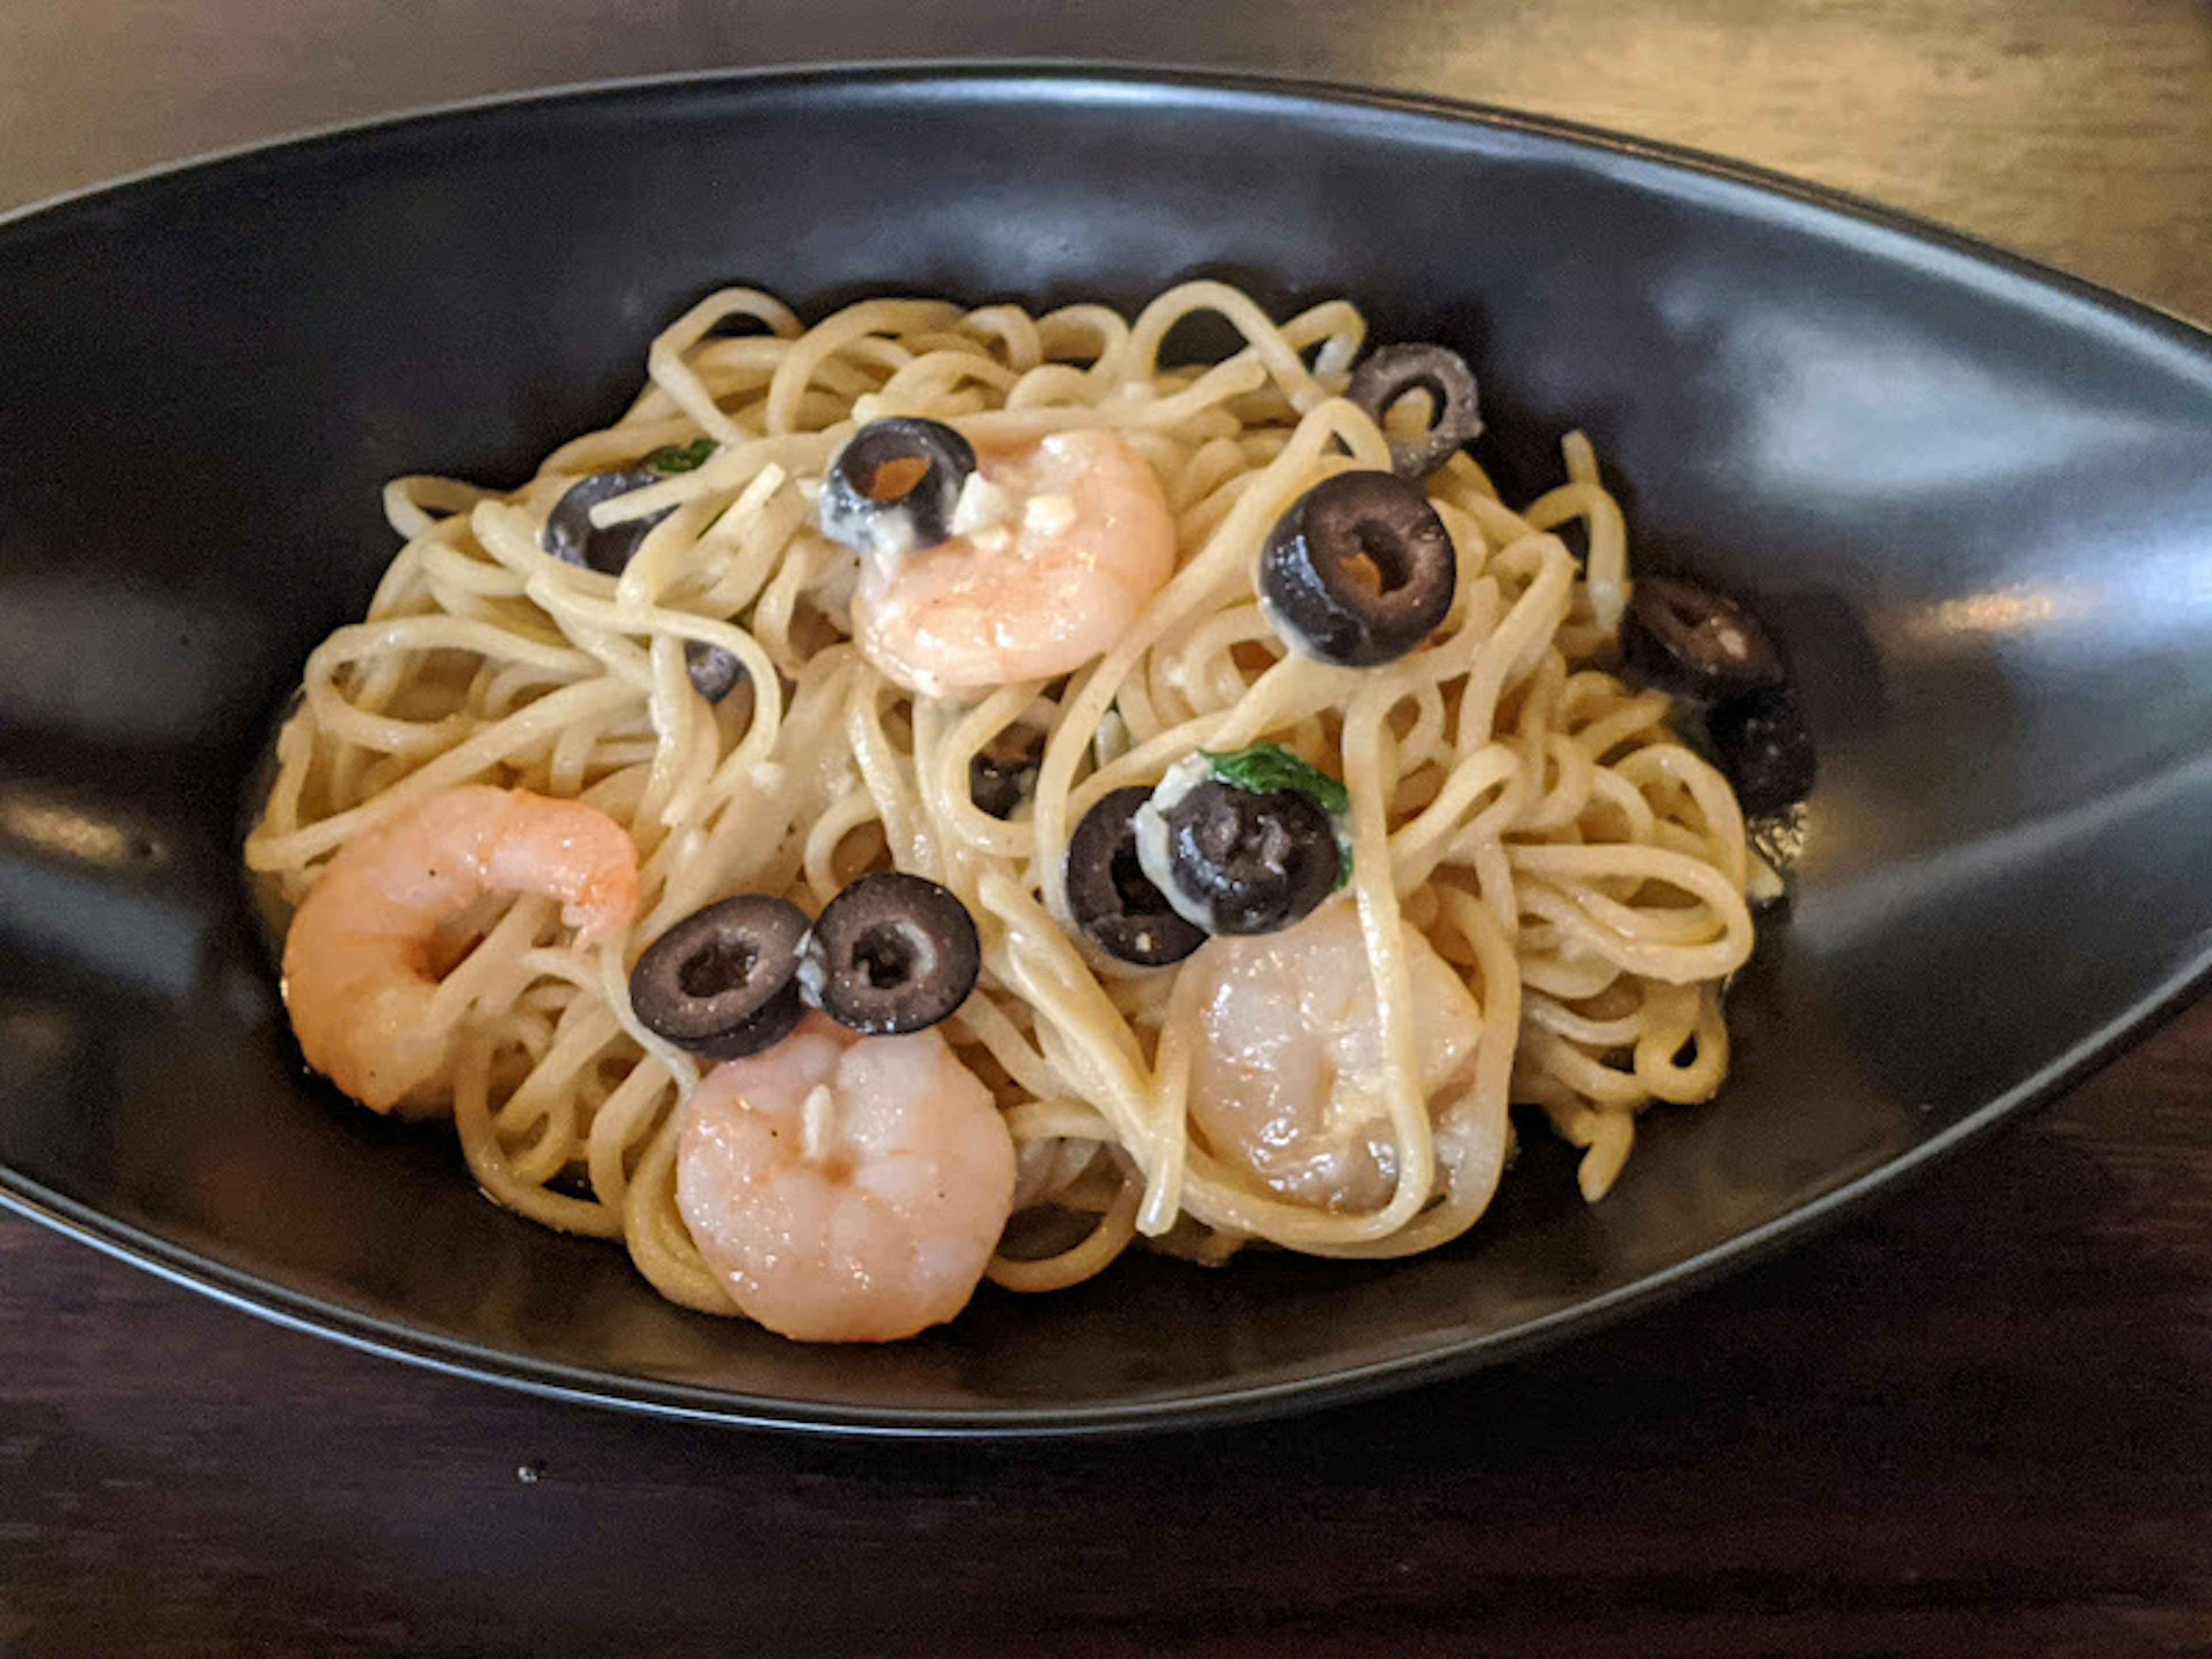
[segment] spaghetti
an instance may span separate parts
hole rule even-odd
[[[645,945],[708,902],[740,891],[788,896],[813,914],[862,872],[894,867],[940,882],[969,908],[982,938],[981,983],[942,1030],[994,1097],[1018,1152],[1018,1212],[989,1274],[1013,1290],[1047,1290],[1089,1278],[1136,1239],[1210,1261],[1255,1240],[1318,1255],[1388,1256],[1433,1248],[1466,1231],[1487,1206],[1509,1152],[1508,1103],[1533,1103],[1579,1149],[1582,1193],[1598,1199],[1620,1175],[1646,1103],[1708,1098],[1729,1061],[1720,989],[1751,948],[1743,817],[1725,780],[1671,732],[1666,696],[1632,690],[1607,671],[1629,587],[1625,524],[1580,434],[1565,441],[1565,483],[1516,511],[1463,452],[1425,480],[1457,558],[1457,589],[1442,627],[1417,650],[1381,668],[1338,667],[1285,649],[1253,590],[1256,550],[1287,507],[1334,471],[1390,466],[1390,440],[1422,422],[1417,398],[1375,421],[1342,396],[1366,330],[1352,304],[1331,301],[1278,324],[1237,289],[1199,281],[1170,289],[1130,319],[1095,304],[1044,313],[887,298],[854,305],[808,328],[766,294],[733,288],[703,299],[652,344],[647,388],[616,424],[561,447],[514,493],[408,477],[386,487],[386,517],[404,539],[362,621],[337,629],[310,657],[246,863],[297,904],[340,847],[459,785],[491,781],[592,805],[627,830],[640,861],[636,916],[586,952],[570,950],[557,905],[543,896],[475,905],[443,930],[447,971],[425,1015],[459,1034],[436,1098],[404,1109],[452,1116],[474,1177],[498,1203],[552,1228],[618,1238],[662,1294],[704,1311],[735,1310],[688,1231],[676,1196],[680,1129],[702,1066],[640,1022],[625,976]],[[1343,781],[1348,883],[1375,1071],[1359,1079],[1389,1177],[1373,1205],[1315,1201],[1267,1180],[1191,1106],[1205,1064],[1195,967],[1139,969],[1090,950],[1073,924],[1064,868],[1070,836],[1092,805],[1193,755],[1274,742]],[[825,467],[857,425],[895,415],[951,424],[981,451],[1091,428],[1112,431],[1151,467],[1174,519],[1173,575],[1103,653],[1072,674],[933,697],[904,690],[854,640],[854,556],[819,533],[815,507]],[[558,562],[542,550],[548,514],[577,479],[704,439],[704,462],[597,507],[595,525],[658,518],[618,575]],[[1433,959],[1472,992],[1474,1024],[1445,1100],[1427,1092],[1414,1011]],[[971,763],[1024,731],[1043,739],[1027,805],[1000,819],[970,796]],[[1243,344],[1213,363],[1164,362],[1170,332],[1201,313],[1225,320]],[[687,647],[729,653],[744,672],[734,693],[710,705],[687,676]],[[1580,562],[1556,532],[1574,521],[1587,532]]]

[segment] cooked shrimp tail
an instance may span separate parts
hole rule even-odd
[[[935,1030],[864,1040],[815,1012],[777,1048],[714,1067],[695,1091],[678,1147],[678,1206],[700,1253],[745,1314],[786,1337],[811,1341],[890,1341],[952,1319],[971,1298],[1011,1215],[1017,1163],[1012,1138],[988,1090]]]
[[[1401,1165],[1384,1090],[1384,1034],[1370,984],[1367,954],[1355,907],[1340,900],[1285,932],[1211,940],[1184,964],[1194,1062],[1189,1103],[1192,1126],[1215,1154],[1263,1190],[1314,1208],[1357,1214],[1380,1209],[1390,1198]],[[1481,1035],[1481,1012],[1465,983],[1418,932],[1404,939],[1413,993],[1420,1091],[1434,1115],[1456,1097],[1469,1078]],[[1502,1101],[1484,1121],[1459,1123],[1440,1152],[1448,1181],[1462,1162],[1474,1169],[1491,1160],[1508,1131]]]
[[[611,817],[586,804],[483,786],[468,786],[438,793],[346,842],[319,878],[292,920],[283,952],[283,994],[307,1063],[374,1111],[419,1109],[434,1102],[449,1077],[458,1010],[440,1012],[431,956],[439,923],[486,893],[534,894],[558,899],[580,949],[601,941],[626,926],[637,902],[637,853],[629,834]]]
[[[1113,647],[1172,574],[1176,550],[1175,523],[1158,481],[1142,456],[1110,432],[1080,430],[1051,435],[1023,450],[986,454],[969,484],[951,538],[920,550],[865,557],[854,608],[861,649],[884,673],[911,690],[941,696],[1072,672]]]

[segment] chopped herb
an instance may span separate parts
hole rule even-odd
[[[1349,797],[1345,784],[1279,745],[1263,742],[1226,755],[1200,750],[1217,780],[1246,792],[1263,794],[1291,788],[1307,795],[1333,817],[1342,817],[1349,810]]]
[[[653,452],[644,459],[642,465],[646,470],[664,477],[691,471],[698,468],[712,457],[719,447],[714,440],[703,436],[687,444],[665,446]]]

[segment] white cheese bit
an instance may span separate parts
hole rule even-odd
[[[1209,907],[1188,896],[1173,879],[1173,861],[1165,817],[1193,790],[1212,775],[1211,763],[1202,756],[1194,753],[1171,767],[1135,816],[1133,826],[1139,862],[1143,872],[1182,918],[1210,933],[1214,921]]]
[[[806,1096],[801,1109],[802,1157],[808,1164],[818,1165],[827,1163],[836,1148],[836,1097],[827,1084],[817,1084]]]
[[[1163,813],[1172,810],[1195,788],[1213,776],[1212,763],[1203,755],[1193,753],[1170,769],[1152,793],[1149,805]]]
[[[884,514],[872,518],[860,529],[860,537],[862,545],[853,550],[881,566],[893,565],[914,550],[915,532],[909,516],[903,514]],[[827,540],[843,545],[822,526],[817,503],[816,526]]]
[[[1782,898],[1785,890],[1782,878],[1757,847],[1747,847],[1746,899],[1753,905],[1764,905]]]
[[[968,538],[970,545],[979,551],[994,556],[1003,554],[1012,546],[1012,536],[1005,526],[994,525],[978,531]]]
[[[814,935],[811,928],[802,939],[795,975],[803,1001],[810,1006],[820,1008],[823,992],[827,984],[828,970],[820,951],[812,948]]]
[[[1012,514],[1012,502],[1007,492],[976,471],[967,477],[956,503],[948,527],[955,537],[973,538],[981,531],[1005,523]]]
[[[1071,497],[1063,494],[1048,494],[1030,497],[1023,514],[1023,527],[1025,532],[1048,538],[1059,535],[1073,526],[1076,519],[1076,511]]]
[[[879,514],[869,522],[865,536],[867,544],[865,551],[867,556],[882,562],[895,562],[914,550],[916,537],[915,526],[909,515],[902,513]]]
[[[1319,661],[1328,660],[1315,646],[1310,635],[1279,611],[1262,586],[1258,596],[1261,611],[1273,631],[1288,649],[1297,655]]]

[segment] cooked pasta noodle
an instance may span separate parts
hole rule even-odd
[[[1342,394],[1366,324],[1341,300],[1277,323],[1235,288],[1194,281],[1125,318],[1097,304],[1045,312],[889,298],[854,305],[808,328],[768,295],[734,288],[702,300],[652,344],[646,390],[615,425],[566,443],[513,493],[410,477],[387,486],[386,515],[404,541],[362,622],[339,628],[310,656],[246,862],[296,903],[342,845],[455,785],[489,781],[588,803],[626,828],[640,855],[639,907],[630,925],[579,953],[549,899],[485,903],[457,921],[434,1016],[463,1033],[439,1098],[406,1109],[452,1115],[473,1176],[500,1204],[553,1228],[623,1239],[646,1278],[678,1304],[726,1313],[733,1304],[689,1234],[676,1199],[679,1127],[702,1064],[645,1028],[626,978],[644,945],[702,904],[738,891],[790,896],[812,914],[863,870],[894,866],[942,883],[976,918],[984,951],[980,987],[944,1031],[995,1097],[1018,1149],[1019,1219],[990,1270],[1002,1286],[1042,1291],[1087,1279],[1139,1240],[1212,1261],[1254,1240],[1319,1255],[1382,1257],[1431,1249],[1464,1233],[1489,1202],[1506,1157],[1508,1102],[1534,1104],[1581,1153],[1580,1187],[1595,1201],[1619,1176],[1645,1104],[1709,1097],[1729,1064],[1720,992],[1751,947],[1743,820],[1726,781],[1670,732],[1666,698],[1628,689],[1607,669],[1629,586],[1625,522],[1579,433],[1565,443],[1565,482],[1516,511],[1463,452],[1425,482],[1457,553],[1457,592],[1443,628],[1413,653],[1378,669],[1338,668],[1285,650],[1254,593],[1255,552],[1284,509],[1333,471],[1389,467],[1388,434]],[[1349,793],[1350,886],[1374,1013],[1392,1181],[1371,1207],[1300,1201],[1194,1127],[1188,973],[1106,960],[1072,926],[1063,867],[1070,836],[1091,804],[1191,754],[1276,741],[1342,779]],[[1117,433],[1156,474],[1175,520],[1175,573],[1122,637],[1073,675],[940,699],[908,694],[854,643],[854,556],[818,532],[814,504],[826,465],[857,424],[896,414],[952,423],[981,450],[1087,428]],[[599,507],[599,526],[667,511],[618,577],[557,562],[540,549],[548,512],[575,479],[702,436],[719,447],[703,464]],[[1463,979],[1480,1012],[1472,1064],[1448,1103],[1426,1099],[1419,1076],[1415,938]],[[1029,809],[1002,821],[970,799],[970,761],[1018,726],[1045,734]],[[1243,342],[1212,364],[1163,361],[1171,331],[1210,312]],[[710,706],[686,679],[686,641],[732,653],[744,671],[739,690]],[[1469,1166],[1450,1137],[1477,1121],[1498,1129]],[[1556,532],[1574,522],[1586,533],[1581,562]]]

